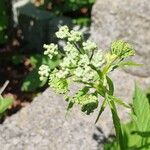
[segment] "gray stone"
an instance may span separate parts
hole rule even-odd
[[[96,112],[89,116],[81,113],[80,109],[76,106],[65,118],[65,113],[67,104],[63,98],[59,95],[55,94],[54,92],[49,89],[47,89],[43,94],[34,99],[32,103],[24,108],[16,114],[6,119],[4,123],[0,125],[0,149],[5,150],[48,150],[97,150],[99,145],[113,129],[112,123],[111,121],[111,117],[108,110],[103,115],[97,125],[94,124],[95,119],[98,112]],[[101,131],[105,130],[105,133]]]
[[[41,51],[43,50],[43,44],[48,44],[52,42],[58,42],[58,40],[55,35],[55,33],[58,29],[58,27],[63,25],[67,25],[71,28],[73,28],[73,26],[72,19],[68,17],[59,17],[55,16],[51,13],[47,11],[36,8],[33,4],[30,3],[18,9],[19,13],[19,23],[21,30],[22,28],[23,36],[23,40],[25,48],[23,49],[29,49]]]
[[[144,89],[150,88],[150,45],[149,41],[150,37],[150,29],[149,31],[150,23],[150,0],[144,0],[143,1],[137,0],[133,0],[132,2],[129,0],[124,1],[120,0],[97,0],[93,7],[92,15],[91,37],[102,49],[109,49],[112,41],[119,39],[123,39],[127,41],[132,44],[136,51],[136,55],[131,59],[136,62],[144,65],[140,67],[130,67],[130,69],[116,70],[110,74],[111,77],[114,82],[115,88],[115,94],[127,102],[131,102],[134,90],[135,83],[140,86]],[[122,114],[125,112],[121,110],[119,112],[124,119],[128,117]],[[127,112],[127,110],[124,111]]]
[[[114,72],[110,73],[110,76],[113,81],[114,81],[115,91],[115,95],[116,95],[122,99],[123,100],[124,100],[129,103],[132,103],[132,96],[133,98],[135,84],[136,84],[142,88],[144,90],[148,90],[146,89],[150,87],[150,77],[144,78],[146,77],[141,77],[133,75],[125,71],[120,69],[121,70],[115,70]],[[123,113],[121,109],[120,113],[123,114]],[[127,109],[124,110],[127,111]],[[126,116],[122,115],[124,116],[123,118]]]
[[[44,43],[48,43],[49,41],[48,42],[49,34],[48,36],[49,30],[49,21],[51,21],[54,16],[53,14],[49,12],[44,10],[40,10],[31,4],[30,3],[18,9],[19,13],[19,24],[21,29],[23,33],[23,40],[25,44],[26,48],[30,49],[34,49],[40,51],[41,51]]]
[[[92,24],[91,31],[92,37],[98,44],[100,47],[107,49],[111,42],[117,39],[123,39],[128,41],[135,47],[136,51],[136,55],[132,59],[136,61],[137,63],[141,63],[144,65],[141,67],[135,67],[137,68],[126,70],[130,73],[137,76],[148,77],[150,76],[150,39],[150,1],[148,0],[132,0],[132,2],[129,0],[124,1],[120,0],[97,0],[94,6],[93,5],[92,18]]]

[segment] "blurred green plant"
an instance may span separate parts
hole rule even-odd
[[[3,114],[8,108],[9,107],[11,106],[13,102],[12,98],[3,98],[0,94],[0,118],[2,114],[3,116]]]
[[[146,95],[139,87],[135,86],[135,90],[133,98],[132,110],[130,116],[131,114],[131,119],[129,123],[123,124],[125,123],[121,123],[122,125],[122,127],[124,139],[125,150],[149,150],[150,148],[150,106],[148,98],[147,99]],[[117,145],[117,141],[115,138],[113,141],[105,144],[104,146],[104,150],[120,150],[118,146]]]
[[[0,117],[4,114],[7,109],[12,105],[13,101],[13,99],[9,97],[7,98],[3,98],[1,94],[2,94],[2,93],[5,89],[9,82],[10,81],[6,81],[2,88],[0,90]]]
[[[31,0],[32,3],[40,9],[49,10],[55,14],[57,16],[67,16],[72,18],[73,24],[75,24],[83,26],[89,26],[91,22],[90,15],[91,17],[91,11],[92,7],[95,2],[95,0],[62,0]]]
[[[73,24],[79,25],[82,26],[89,26],[91,22],[90,18],[88,17],[78,17],[80,18],[75,18],[72,20]]]
[[[80,10],[78,9],[85,8],[91,8],[95,1],[96,0],[67,0],[63,1],[64,3],[64,11],[68,12],[67,11],[69,12],[72,11]]]
[[[43,4],[43,0],[38,1],[36,0],[31,0],[36,6],[40,6],[40,8],[47,8],[51,10],[57,15],[63,15],[67,13],[79,12],[76,14],[84,14],[89,15],[90,12],[92,7],[95,2],[95,0],[56,0],[58,1],[54,0],[45,0]],[[84,10],[81,10],[82,9]]]
[[[8,17],[7,13],[6,2],[3,0],[1,0],[0,3],[0,44],[4,44],[7,40],[8,39],[6,29],[7,31],[8,23]]]
[[[47,80],[40,81],[39,78],[39,76],[38,71],[41,64],[49,65],[51,69],[54,69],[59,63],[60,59],[58,57],[51,60],[48,57],[48,56],[37,54],[33,55],[31,55],[30,58],[30,62],[33,67],[33,70],[27,74],[27,75],[23,81],[21,88],[22,91],[29,92],[33,92],[37,90],[37,89],[42,87],[46,84]]]

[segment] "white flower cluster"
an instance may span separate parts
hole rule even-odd
[[[57,72],[57,77],[60,78],[64,78],[68,75],[69,75],[71,71],[70,70],[69,68],[73,68],[77,66],[77,63],[79,59],[79,53],[75,46],[72,44],[68,42],[67,43],[67,44],[64,48],[65,54],[66,52],[66,58],[65,56],[60,64],[61,68],[62,69]]]
[[[97,72],[91,68],[90,64],[96,67],[96,68],[100,68],[103,65],[104,61],[103,55],[102,51],[98,51],[97,49],[97,45],[93,42],[89,40],[85,41],[87,42],[82,42],[82,36],[81,32],[72,30],[70,32],[69,29],[67,26],[63,26],[61,27],[60,27],[58,32],[56,32],[56,36],[61,39],[67,39],[67,42],[65,46],[64,47],[64,51],[65,57],[64,57],[59,65],[59,69],[54,72],[53,72],[57,78],[62,79],[66,79],[69,77],[71,77],[74,81],[78,80],[86,82],[92,82],[96,79],[97,75]],[[44,54],[49,56],[50,60],[51,59],[58,54],[58,46],[52,43],[53,44],[48,45],[44,44],[44,48],[47,50],[44,53]],[[41,76],[41,80],[45,75],[43,75],[40,70],[39,73]],[[40,67],[41,71],[42,69],[44,70],[42,66]],[[47,78],[48,74],[46,74],[46,75]],[[80,44],[77,43],[80,42]],[[50,71],[46,72],[48,73]]]
[[[81,80],[85,82],[86,82],[92,79],[95,75],[95,71],[93,71],[89,65],[90,64],[90,60],[88,56],[89,55],[83,54],[79,56],[81,57],[80,58],[77,64],[77,67],[74,71],[74,76],[75,74],[74,80]]]
[[[40,79],[41,81],[44,80],[49,77],[49,74],[50,70],[49,66],[45,65],[41,65],[39,68],[39,71],[38,72],[40,76]]]
[[[96,67],[100,68],[105,62],[105,59],[104,58],[101,50],[99,50],[95,52],[91,60],[91,64],[95,66]]]
[[[95,76],[97,75],[95,71],[90,68],[92,67],[86,66],[82,66],[84,67],[79,66],[79,68],[78,66],[74,72],[75,75],[74,80],[82,80],[84,82],[88,82],[94,79]]]
[[[52,43],[48,45],[44,44],[43,47],[43,48],[47,49],[44,51],[44,55],[48,55],[51,60],[54,56],[58,55],[58,46]]]
[[[89,56],[85,54],[81,55],[80,54],[80,59],[78,63],[79,66],[88,66],[90,62]]]
[[[91,51],[97,49],[97,47],[96,43],[93,42],[89,40],[85,41],[87,42],[83,42],[82,46],[83,44],[83,49],[86,51]]]
[[[67,38],[69,34],[69,28],[65,25],[66,26],[62,26],[60,27],[58,32],[56,32],[56,36],[61,39]]]
[[[81,37],[82,33],[78,31],[71,30],[69,36],[68,37],[68,41],[73,42],[77,42],[81,40]]]
[[[82,33],[80,31],[76,31],[72,30],[69,32],[69,28],[67,26],[64,26],[60,27],[58,32],[56,32],[56,36],[61,39],[63,39],[67,38],[69,42],[77,42],[81,40]]]

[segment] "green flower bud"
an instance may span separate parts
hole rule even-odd
[[[126,42],[123,41],[123,40],[120,40],[113,42],[111,46],[111,53],[116,55],[120,57],[121,58],[125,58],[131,56],[135,54],[135,52],[131,45],[130,45]]]
[[[50,87],[54,89],[57,93],[63,94],[67,92],[68,90],[68,81],[67,80],[63,78],[59,78],[57,77],[55,71],[57,70],[53,71],[53,72],[54,73],[50,74],[49,83]]]
[[[117,55],[116,54],[112,54],[108,53],[105,55],[105,59],[107,63],[110,63],[114,61],[117,57]]]

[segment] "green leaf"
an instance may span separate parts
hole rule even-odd
[[[4,99],[1,95],[0,98],[0,114],[4,113],[8,108],[8,107],[12,105],[13,101],[11,98],[6,98]]]
[[[117,66],[121,67],[130,66],[142,66],[142,64],[138,64],[132,61],[126,61],[124,62],[120,62]]]
[[[96,119],[95,124],[96,124],[100,117],[103,111],[105,110],[106,106],[106,99],[104,99],[102,104],[98,115]]]
[[[101,80],[103,78],[103,74],[100,69],[97,69],[94,65],[90,64],[90,67],[97,72]]]
[[[81,109],[84,113],[85,111],[87,115],[88,115],[94,111],[98,106],[98,100],[94,98],[92,99],[88,97],[85,96],[82,100],[84,101],[80,102],[81,106],[82,106]]]
[[[83,89],[79,90],[73,98],[68,97],[70,96],[65,95],[65,97],[66,101],[70,102],[68,103],[67,112],[70,110],[71,110],[75,103],[75,100],[79,99],[80,97],[88,93],[89,89],[89,87],[85,86]],[[77,102],[77,101],[76,100],[76,102]]]
[[[50,66],[51,69],[53,69],[57,67],[60,61],[60,58],[56,57],[55,56],[52,60],[50,59],[49,58],[49,57],[45,55],[35,54],[37,55],[32,55],[30,58],[30,63],[34,66],[38,68],[40,67],[38,66],[41,66],[43,64]]]
[[[114,86],[112,81],[107,75],[106,77],[109,88],[110,94],[113,95],[114,91]]]
[[[132,150],[148,150],[150,147],[150,121],[149,103],[145,93],[139,88],[140,87],[135,86],[135,91],[134,93],[132,114],[131,115],[132,117],[129,123],[124,124],[122,123],[121,125],[123,133],[124,143],[126,147],[125,149]],[[106,150],[108,147],[108,150],[110,149],[115,150],[119,148],[116,148],[116,139],[115,139],[110,143],[105,144],[104,149]]]
[[[136,117],[136,121],[135,119],[138,128],[140,132],[141,131],[150,131],[150,114],[149,116],[150,112],[150,108],[148,100],[145,93],[137,86],[135,86],[135,90],[133,100],[133,113]]]
[[[73,98],[73,99],[77,105],[78,104],[81,105],[81,110],[87,114],[88,115],[94,111],[98,106],[98,99],[97,94],[93,93],[88,94],[89,89],[88,87],[84,87],[81,91],[80,89]]]
[[[71,99],[68,104],[67,111],[71,110],[73,107],[75,103],[72,99]]]
[[[121,105],[127,108],[131,108],[129,105],[124,102],[123,103],[123,99],[122,101],[121,99],[114,96],[109,96],[112,100],[120,105]]]
[[[48,79],[41,81],[39,79],[38,69],[35,69],[29,73],[28,74],[23,81],[21,88],[22,91],[28,92],[32,92],[37,90],[37,89],[42,87],[46,84],[47,80]]]
[[[121,150],[125,150],[126,148],[125,149],[123,134],[121,125],[120,120],[118,116],[116,107],[114,102],[113,99],[110,98],[112,97],[106,94],[106,98],[111,110],[113,121],[114,126],[115,128],[117,139],[118,142]]]
[[[27,92],[31,92],[35,91],[39,88],[43,87],[47,82],[47,79],[46,79],[42,81],[39,80],[39,76],[38,72],[39,70],[39,66],[41,66],[41,64],[44,64],[49,66],[51,70],[52,69],[53,69],[57,67],[59,63],[60,59],[59,58],[55,58],[51,60],[47,56],[41,55],[37,54],[39,55],[32,55],[30,58],[30,62],[34,67],[34,69],[30,72],[28,74],[25,78],[22,83],[21,90]]]
[[[143,138],[148,138],[146,137],[150,138],[150,132],[145,131],[147,132],[136,131],[132,131],[132,134],[136,134],[142,137]]]
[[[104,150],[120,150],[118,146],[118,144],[116,140],[115,140],[111,142],[104,143]]]
[[[77,92],[75,96],[76,98],[80,98],[79,97],[84,95],[88,93],[89,89],[89,87],[85,86],[85,87]]]
[[[137,148],[137,147],[141,145],[141,138],[136,135],[132,134],[133,133],[131,132],[136,130],[136,126],[134,121],[132,119],[131,121],[125,124],[122,124],[123,133],[125,140],[124,139],[127,149],[131,150],[130,149],[132,150],[133,148],[133,150]]]

